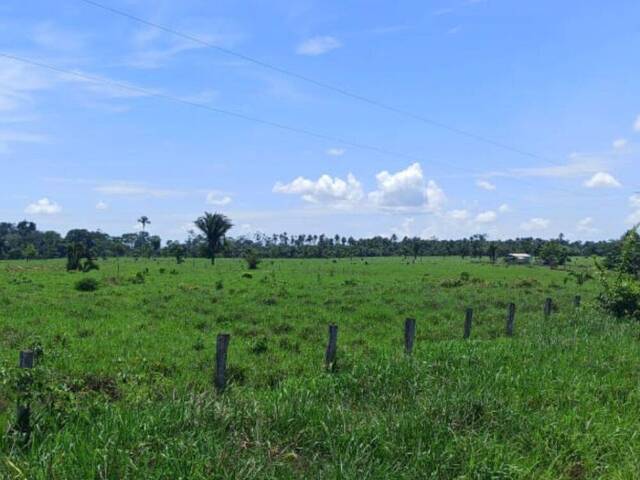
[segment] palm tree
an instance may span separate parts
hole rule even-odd
[[[144,215],[143,215],[136,221],[142,225],[142,230],[145,231],[145,229],[146,225],[151,223],[148,217]]]
[[[227,231],[233,226],[229,218],[222,214],[205,212],[203,216],[199,217],[194,223],[202,233],[206,236],[212,266],[215,262],[215,253],[222,245],[223,240]]]

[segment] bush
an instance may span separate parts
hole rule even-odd
[[[135,276],[130,279],[130,282],[134,284],[144,284],[145,282],[145,277],[143,273],[141,272],[137,272]]]
[[[637,225],[625,233],[622,239],[620,259],[615,266],[616,275],[613,281],[603,266],[596,262],[602,288],[598,300],[602,308],[619,318],[626,317],[640,320],[640,282],[638,278],[640,271],[640,236],[637,232]]]
[[[248,269],[252,270],[257,269],[258,265],[259,264],[261,260],[258,256],[255,251],[251,250],[250,250],[245,254],[244,258],[247,264]]]
[[[98,281],[93,278],[83,278],[75,283],[75,288],[76,290],[85,292],[94,291],[98,289]]]
[[[632,278],[619,276],[612,284],[603,279],[603,289],[599,295],[598,300],[602,308],[619,318],[628,317],[636,320],[640,320],[640,282],[636,281]]]

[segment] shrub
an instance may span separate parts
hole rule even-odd
[[[135,276],[130,279],[130,282],[134,284],[144,284],[145,282],[145,277],[143,273],[141,272],[137,272]]]
[[[602,281],[603,289],[598,296],[598,300],[602,308],[619,318],[628,317],[636,320],[640,320],[640,283],[629,277],[624,276],[620,276],[611,283],[604,279]]]
[[[75,288],[76,290],[85,292],[94,291],[98,289],[98,281],[93,278],[84,278],[79,280],[75,284]]]
[[[640,320],[640,282],[638,278],[640,271],[640,236],[637,232],[638,226],[633,227],[622,237],[620,258],[615,266],[616,276],[612,280],[603,266],[596,262],[602,289],[598,297],[599,302],[601,307],[618,318],[627,317]]]
[[[250,250],[245,254],[244,259],[246,261],[248,269],[253,270],[257,269],[258,265],[259,264],[261,260],[258,256],[257,254],[254,250]]]
[[[463,286],[464,282],[460,279],[444,279],[440,284],[441,287],[446,288],[455,288]]]

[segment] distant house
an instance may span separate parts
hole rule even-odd
[[[509,253],[506,257],[506,262],[510,264],[530,264],[533,258],[530,254],[522,253]]]

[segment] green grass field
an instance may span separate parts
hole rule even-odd
[[[593,307],[598,285],[593,280],[580,287],[565,280],[567,272],[539,267],[494,265],[451,258],[424,258],[414,263],[395,258],[359,260],[265,260],[258,270],[248,272],[242,261],[222,259],[212,268],[204,259],[176,265],[173,259],[102,261],[98,272],[66,274],[63,261],[0,262],[0,413],[2,424],[0,478],[56,479],[329,478],[537,479],[640,478],[639,326],[634,323],[615,321]],[[18,385],[28,373],[17,368],[19,350],[40,347],[44,353],[31,373],[32,438],[25,446],[14,431]],[[230,384],[222,395],[212,388],[217,333],[231,333],[228,361]],[[323,366],[328,324],[339,325],[337,371],[328,374]],[[406,317],[417,318],[417,338],[413,356],[403,352],[403,324]],[[517,304],[514,338],[504,337],[508,302]],[[77,292],[74,282],[88,276],[100,281],[96,292]],[[462,340],[465,308],[475,309],[471,340]],[[553,297],[555,308],[550,318],[543,317],[544,298]],[[583,306],[575,309],[572,302],[576,293],[583,297]]]

